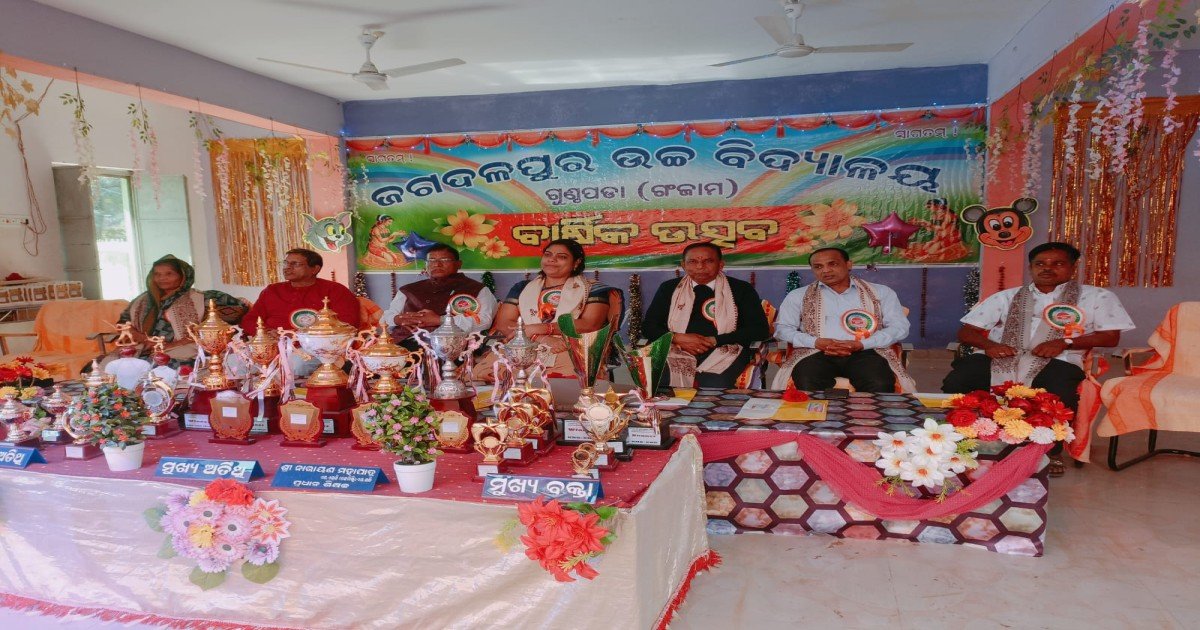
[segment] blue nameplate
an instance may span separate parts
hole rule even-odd
[[[566,478],[497,474],[488,474],[485,478],[481,497],[488,499],[515,500],[534,500],[540,497],[568,502],[577,502],[594,503],[603,496],[600,479],[580,478]]]
[[[377,484],[387,484],[388,478],[380,467],[365,467],[338,465],[307,464],[290,462],[281,464],[275,473],[271,485],[273,487],[282,488],[352,492],[372,492]]]
[[[23,447],[7,446],[5,447],[0,447],[0,467],[9,468],[25,468],[31,463],[46,463],[46,461],[38,449],[30,447]]]
[[[246,482],[264,475],[262,468],[257,460],[230,460],[172,457],[162,457],[155,474],[160,477],[211,480],[223,478],[232,478],[242,482]]]

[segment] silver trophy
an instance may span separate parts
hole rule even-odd
[[[22,446],[31,441],[32,436],[25,431],[22,425],[29,418],[30,410],[19,402],[15,393],[10,393],[5,396],[5,403],[0,408],[0,421],[7,425],[7,431],[4,440],[6,444],[18,445]]]
[[[493,391],[493,403],[505,399],[511,389],[521,390],[540,385],[543,389],[548,387],[544,375],[544,365],[550,355],[549,347],[533,340],[526,336],[523,318],[518,318],[514,336],[508,342],[494,345],[494,351],[498,358],[493,367],[496,385]]]
[[[53,443],[62,443],[72,441],[66,434],[65,425],[66,413],[72,401],[71,397],[62,391],[62,385],[56,384],[53,389],[53,394],[43,399],[40,404],[42,408],[54,418],[50,428],[42,429],[42,441]]]
[[[431,392],[431,398],[439,400],[454,400],[474,396],[474,390],[459,378],[456,362],[463,360],[469,371],[471,354],[484,342],[485,336],[478,332],[469,333],[455,326],[452,310],[449,304],[440,326],[431,332],[424,329],[416,329],[412,336],[426,352],[426,356],[432,357],[435,361],[430,378],[436,382]]]

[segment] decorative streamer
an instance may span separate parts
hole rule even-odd
[[[366,277],[364,272],[359,271],[354,274],[354,292],[356,296],[363,297],[368,297],[366,286]]]
[[[481,283],[496,297],[496,285],[494,276],[491,271],[486,271],[482,274]]]
[[[1002,291],[1007,287],[1005,275],[1006,275],[1006,265],[1001,265],[998,270],[998,286],[997,290]]]
[[[927,266],[923,266],[921,270],[921,285],[920,304],[919,327],[919,334],[922,339],[926,337],[927,308],[928,304],[928,278],[929,270]]]
[[[393,271],[390,275],[390,281],[391,297],[393,300],[398,292],[397,273]]]
[[[630,275],[629,282],[628,327],[629,338],[634,343],[641,339],[642,333],[642,292],[640,274],[635,273]]]
[[[785,292],[789,293],[794,290],[798,289],[800,286],[800,275],[798,270],[793,270],[787,274]]]
[[[756,287],[756,274],[755,270],[750,272],[749,283],[750,283],[752,287]]]
[[[969,312],[979,302],[981,285],[981,275],[979,266],[971,269],[964,283],[963,290],[963,313]],[[966,344],[960,343],[956,352],[956,357],[960,357],[965,356],[973,352],[974,348]]]

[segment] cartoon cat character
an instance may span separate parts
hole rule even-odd
[[[1011,207],[997,207],[989,209],[977,204],[963,208],[960,213],[960,220],[975,227],[980,243],[985,246],[1007,251],[1018,248],[1030,239],[1033,235],[1029,217],[1037,208],[1037,201],[1032,198],[1019,198],[1012,203]]]
[[[308,214],[303,215],[306,223],[304,240],[316,250],[326,252],[337,252],[353,241],[353,235],[349,230],[351,226],[352,213],[347,211],[332,217],[327,217],[319,220]]]

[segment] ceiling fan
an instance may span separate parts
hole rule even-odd
[[[257,58],[263,61],[348,76],[374,90],[386,90],[388,77],[392,78],[416,74],[464,64],[463,60],[454,58],[394,68],[380,71],[373,62],[370,55],[371,49],[377,40],[384,35],[384,31],[374,30],[365,30],[357,37],[366,52],[366,59],[357,72],[349,72],[284,61],[265,58]]]
[[[710,67],[721,67],[744,63],[773,57],[794,58],[804,57],[814,53],[857,53],[898,52],[910,47],[911,43],[872,44],[817,47],[807,45],[803,37],[797,30],[797,22],[805,6],[797,0],[781,0],[784,16],[761,16],[754,18],[781,47],[768,54],[714,64]]]

